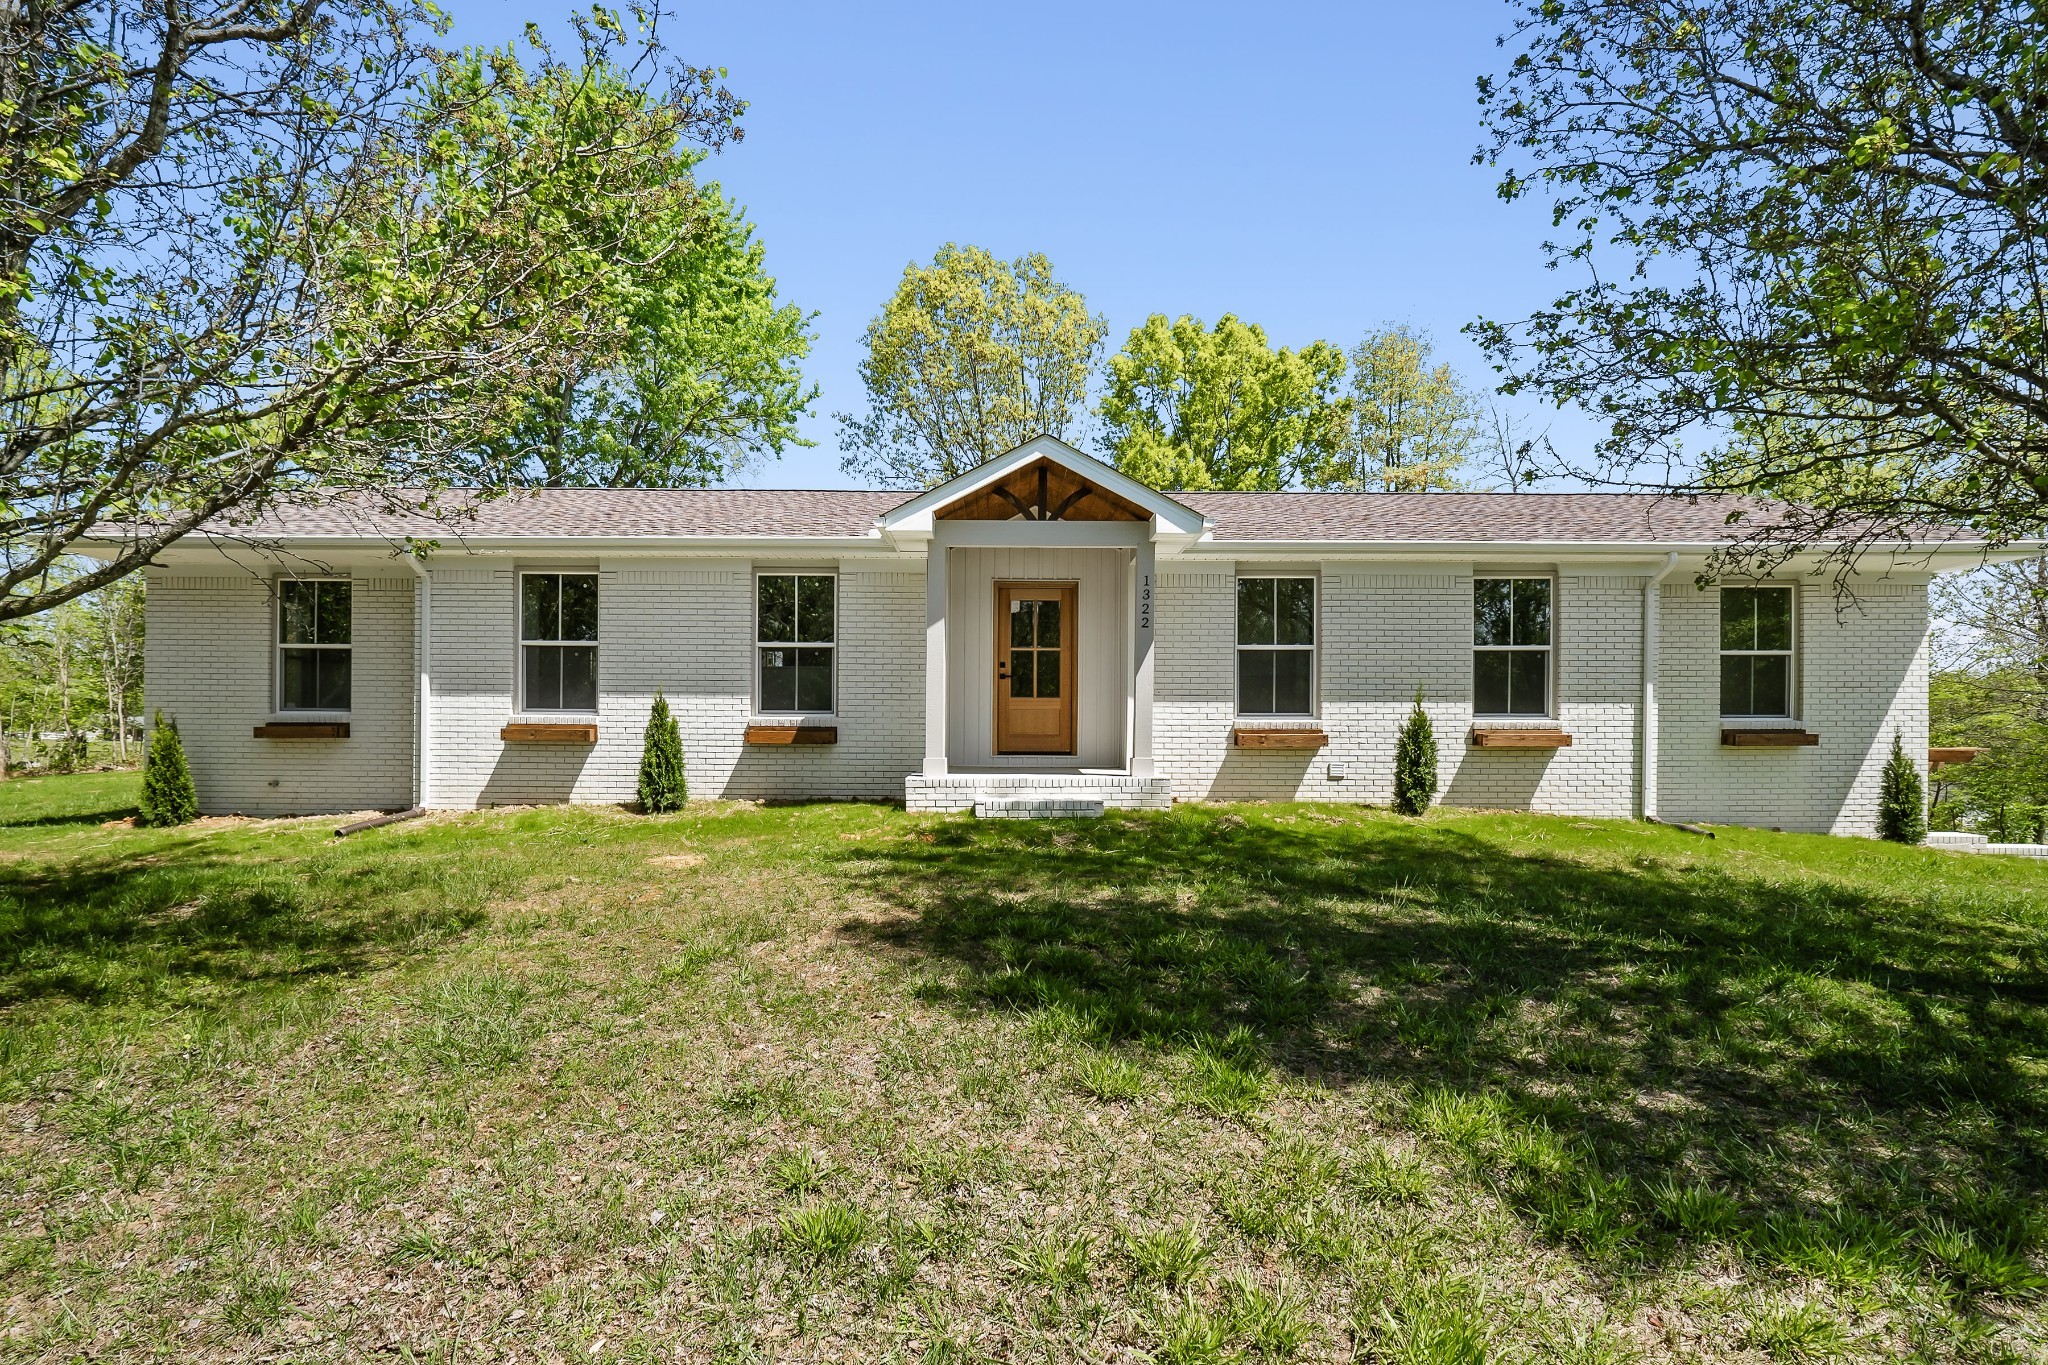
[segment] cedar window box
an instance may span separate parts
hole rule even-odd
[[[1537,728],[1474,727],[1471,733],[1471,746],[1475,748],[1488,748],[1530,750],[1546,750],[1573,746],[1573,736],[1559,729]]]
[[[744,743],[753,746],[829,746],[837,744],[838,730],[836,726],[792,724],[749,724],[744,731]]]
[[[1721,747],[1742,748],[1790,748],[1819,746],[1820,740],[1818,734],[1801,729],[1775,728],[1741,729],[1724,728],[1721,732]]]
[[[253,737],[260,739],[348,739],[350,735],[350,722],[274,721],[253,727]]]
[[[1238,726],[1233,729],[1233,745],[1238,748],[1280,750],[1316,750],[1326,747],[1329,741],[1326,733],[1318,726],[1277,727],[1269,728]]]
[[[593,723],[509,723],[500,730],[501,741],[521,743],[595,744],[598,737],[598,726]]]

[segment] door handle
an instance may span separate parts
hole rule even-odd
[[[1006,660],[999,663],[999,671],[998,676],[999,680],[1008,680],[1010,676],[1010,662]]]

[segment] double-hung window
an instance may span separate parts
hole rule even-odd
[[[292,579],[279,582],[278,707],[279,711],[349,711],[352,699],[352,584],[341,579]]]
[[[1477,577],[1474,581],[1474,712],[1480,717],[1549,717],[1552,669],[1552,580],[1544,577]]]
[[[836,577],[830,574],[764,573],[757,575],[758,706],[762,713],[830,713],[834,711],[836,637]]]
[[[1237,710],[1240,715],[1308,716],[1313,714],[1316,640],[1316,580],[1311,577],[1261,577],[1242,577],[1237,580]]]
[[[521,667],[523,687],[522,709],[531,712],[596,712],[597,703],[598,576],[590,573],[530,572],[521,574]]]
[[[1721,588],[1721,715],[1728,717],[1791,717],[1793,685],[1793,589],[1789,584]]]

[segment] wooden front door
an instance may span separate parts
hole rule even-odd
[[[996,586],[996,751],[1000,754],[1071,754],[1075,752],[1076,607],[1077,584],[1000,582]]]

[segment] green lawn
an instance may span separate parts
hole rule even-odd
[[[1418,822],[1339,806],[1195,807],[1081,823],[975,822],[859,805],[701,806],[673,818],[561,808],[431,818],[335,841],[330,819],[129,829],[133,774],[91,774],[0,785],[0,1356],[54,1359],[1335,1361],[2037,1359],[2048,1353],[2048,866],[1823,838],[1727,830],[1716,840],[1628,823],[1449,812]]]

